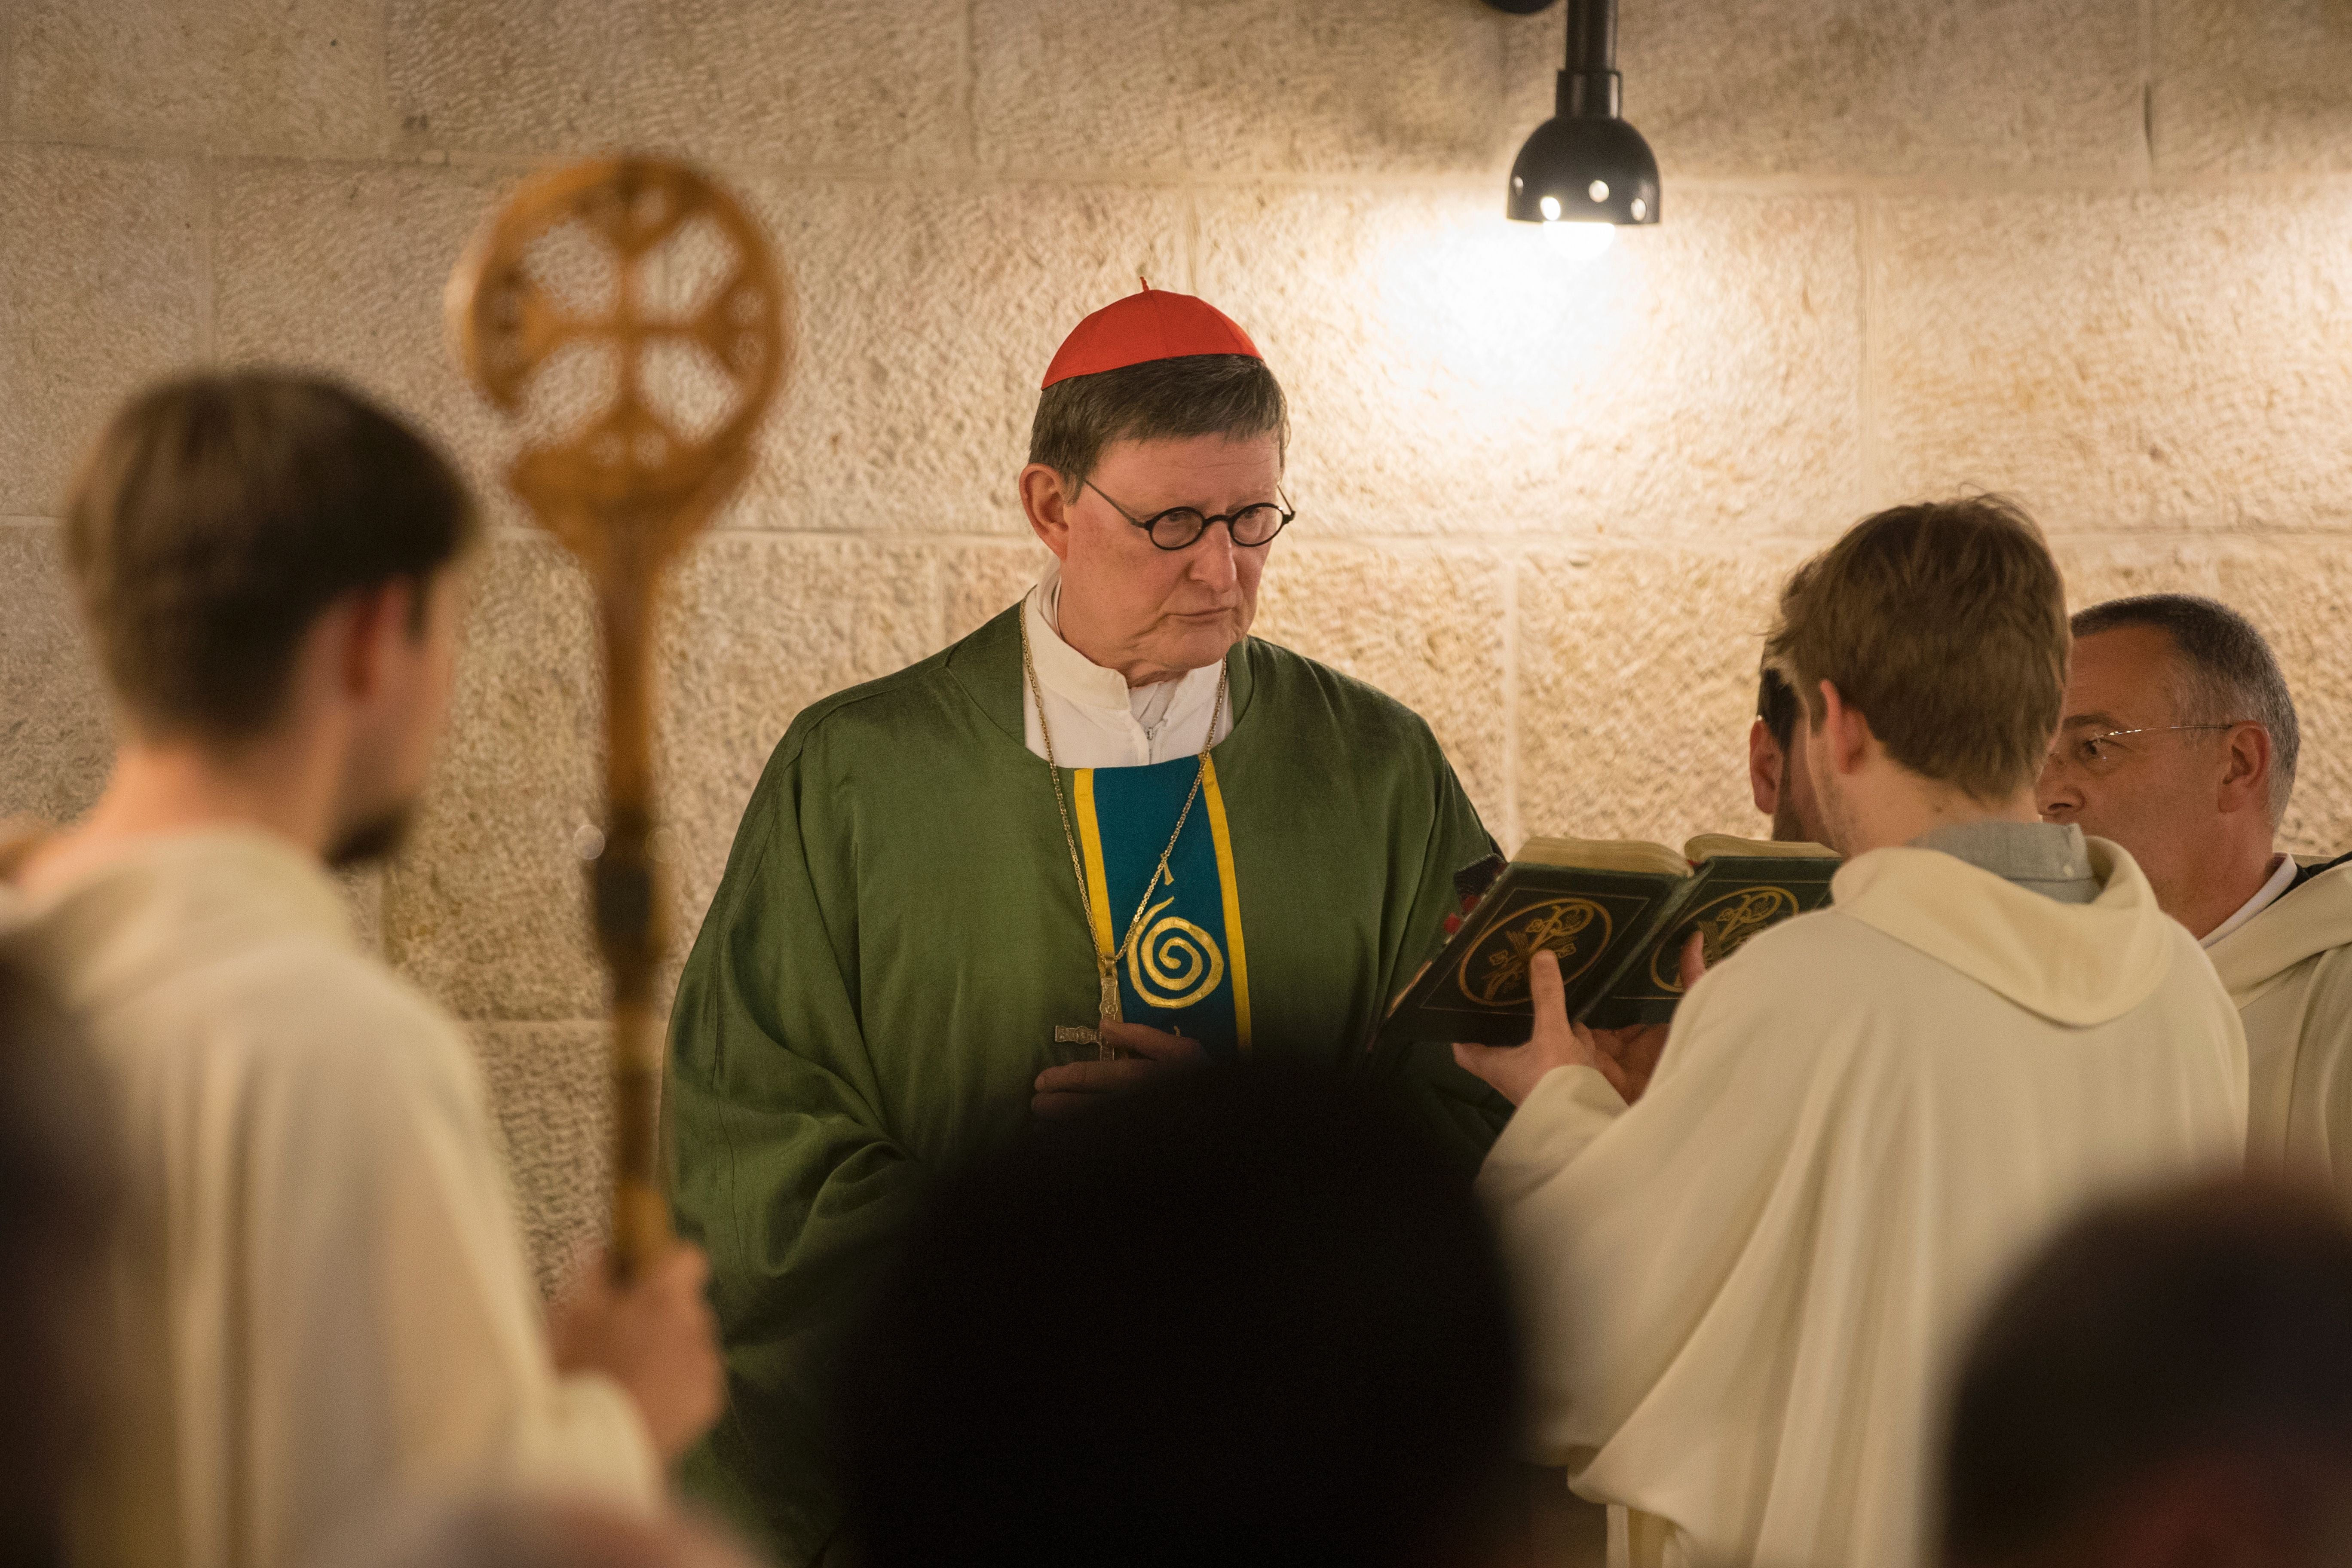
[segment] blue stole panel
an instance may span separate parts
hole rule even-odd
[[[1213,1060],[1232,1061],[1250,1052],[1250,1019],[1246,958],[1229,830],[1212,762],[1169,862],[1170,881],[1156,881],[1159,860],[1202,763],[1189,757],[1158,764],[1075,772],[1074,795],[1097,950],[1108,953],[1125,939],[1147,885],[1152,886],[1140,932],[1118,969],[1123,1015],[1127,1020],[1201,1040]]]

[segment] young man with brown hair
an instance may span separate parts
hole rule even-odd
[[[2116,840],[2144,867],[2160,905],[2199,939],[2239,1007],[2250,1058],[2249,1158],[2259,1164],[2287,1163],[2316,1173],[2352,1197],[2352,857],[2306,865],[2277,847],[2276,837],[2293,792],[2300,746],[2299,722],[2288,685],[2264,637],[2242,615],[2208,597],[2167,593],[2105,602],[2074,616],[2076,651],[2060,735],[2042,774],[2038,797],[2046,818]]]
[[[580,1487],[645,1508],[662,1495],[662,1468],[717,1413],[718,1367],[698,1253],[682,1248],[626,1290],[594,1280],[562,1310],[551,1340],[511,1214],[477,1067],[458,1026],[360,947],[327,868],[388,851],[422,790],[450,696],[472,505],[447,463],[399,422],[333,384],[283,374],[200,376],[147,393],[117,416],[81,472],[69,502],[67,544],[82,609],[116,701],[120,742],[113,776],[88,817],[55,837],[13,844],[0,890],[0,945],[44,969],[86,1029],[111,1085],[129,1205],[104,1331],[118,1388],[76,1557],[145,1568],[290,1568],[390,1493],[499,1482]]]
[[[1584,1496],[1608,1502],[1630,1562],[1899,1568],[1920,1560],[1928,1415],[1947,1357],[2011,1255],[2084,1200],[2119,1184],[2234,1163],[2244,1131],[2245,1050],[2233,1009],[2188,934],[2162,913],[2139,870],[2115,847],[2037,820],[2032,790],[2057,723],[2069,648],[2062,583],[2037,531],[2014,507],[1990,498],[1895,509],[1866,520],[1790,578],[1767,652],[1804,701],[1801,745],[1830,843],[1845,856],[1831,908],[1768,931],[1693,986],[1649,1075],[1622,1041],[1601,1042],[1565,1017],[1556,962],[1538,955],[1535,1037],[1522,1048],[1456,1047],[1465,1063],[1519,1106],[1480,1176],[1524,1273],[1532,1324],[1538,1447]]]

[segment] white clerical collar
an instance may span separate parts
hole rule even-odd
[[[1061,580],[1058,560],[1051,560],[1024,602],[1038,681],[1046,690],[1082,707],[1143,719],[1150,710],[1155,718],[1176,706],[1179,693],[1195,685],[1213,685],[1219,666],[1213,664],[1174,679],[1131,690],[1123,675],[1098,666],[1065,641],[1058,630],[1058,607]]]
[[[2276,856],[2276,863],[2269,878],[2250,900],[2227,920],[2201,939],[2200,945],[2208,950],[2252,920],[2285,893],[2293,883],[2298,866],[2291,855]]]

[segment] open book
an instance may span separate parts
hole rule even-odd
[[[1717,963],[1759,930],[1826,903],[1840,858],[1824,846],[1706,835],[1690,840],[1682,853],[1643,841],[1533,838],[1496,879],[1435,960],[1401,998],[1380,1034],[1383,1041],[1438,1040],[1496,1044],[1523,1043],[1532,1028],[1528,965],[1537,950],[1559,953],[1570,1016],[1594,1027],[1613,1028],[1668,1020],[1681,996],[1679,953],[1693,931],[1703,932],[1706,961]]]

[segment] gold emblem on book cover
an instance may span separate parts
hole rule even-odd
[[[1527,1000],[1530,994],[1528,969],[1535,952],[1548,949],[1559,956],[1563,983],[1572,983],[1607,949],[1613,922],[1606,908],[1582,897],[1540,900],[1511,914],[1488,930],[1465,957],[1457,974],[1461,991],[1473,1001],[1487,1006],[1509,1006]]]
[[[1684,990],[1679,975],[1679,955],[1693,931],[1703,932],[1705,963],[1710,967],[1721,963],[1754,935],[1777,921],[1799,913],[1798,900],[1784,888],[1755,887],[1727,893],[1701,909],[1653,952],[1650,964],[1650,980],[1662,990],[1678,996]]]

